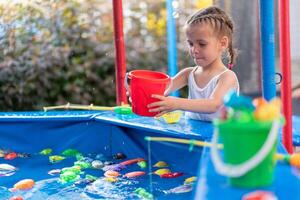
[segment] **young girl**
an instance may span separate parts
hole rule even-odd
[[[149,112],[160,112],[159,116],[174,110],[185,110],[188,118],[207,121],[210,121],[217,116],[217,111],[222,107],[223,97],[229,90],[233,89],[239,92],[239,85],[238,80],[234,72],[227,69],[222,60],[222,56],[226,52],[229,56],[229,62],[228,67],[231,69],[235,59],[236,55],[232,45],[233,25],[231,20],[224,11],[217,7],[212,6],[199,11],[192,15],[187,21],[185,27],[187,41],[189,48],[189,52],[193,59],[196,65],[195,67],[189,67],[182,70],[173,78],[171,83],[164,96],[154,94],[152,97],[161,100],[148,105]],[[188,99],[168,96],[171,92],[178,90],[188,84],[189,92]]]

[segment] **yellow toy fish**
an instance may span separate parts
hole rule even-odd
[[[184,185],[190,184],[196,181],[197,179],[197,177],[195,176],[191,176],[193,177],[186,178],[184,182]]]
[[[49,156],[49,161],[52,163],[57,163],[65,159],[65,157],[57,155],[53,155],[55,156]]]
[[[161,169],[159,169],[154,172],[154,174],[161,176],[161,175],[166,174],[171,172],[169,169],[165,168]]]
[[[160,161],[158,162],[154,165],[152,166],[157,167],[168,167],[168,164],[167,163],[163,161]]]
[[[48,148],[47,149],[43,149],[43,150],[39,152],[39,154],[44,155],[50,155],[52,153],[52,149]]]

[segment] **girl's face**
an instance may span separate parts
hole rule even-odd
[[[189,48],[189,52],[192,57],[193,58],[196,65],[203,67],[209,66],[219,59],[221,59],[222,51],[223,48],[220,40],[214,32],[213,28],[209,24],[205,23],[201,23],[190,26],[188,26],[186,30],[187,41]]]

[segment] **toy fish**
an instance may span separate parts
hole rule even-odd
[[[81,177],[72,171],[67,171],[65,172],[60,174],[60,180],[62,183],[66,183],[76,181]]]
[[[161,161],[157,162],[154,166],[153,164],[153,167],[168,167],[168,164],[167,163],[163,161]]]
[[[183,173],[179,172],[172,172],[174,173],[170,172],[172,173],[166,173],[159,176],[162,178],[175,178],[183,175]]]
[[[113,154],[113,159],[124,159],[128,157],[124,154],[122,153],[118,153],[114,155]]]
[[[123,166],[129,165],[142,161],[146,160],[142,158],[135,158],[137,159],[133,159],[122,162],[119,164],[125,165]]]
[[[55,169],[48,171],[48,174],[52,176],[59,174],[60,174],[61,170],[59,169]]]
[[[91,164],[88,162],[83,161],[79,160],[80,161],[76,161],[74,164],[75,166],[79,166],[82,170],[83,169],[91,168]]]
[[[21,190],[27,190],[31,189],[34,185],[35,183],[33,179],[24,179],[20,181],[15,184],[14,185],[12,189],[12,191]]]
[[[14,174],[17,170],[18,169],[13,166],[8,164],[0,164],[0,177],[3,176],[10,176]]]
[[[255,108],[252,102],[252,99],[248,97],[242,95],[238,95],[234,90],[230,90],[224,97],[223,99],[225,107],[230,107],[234,109],[241,110],[248,110],[253,111]]]
[[[192,185],[183,185],[167,190],[164,191],[165,194],[169,194],[174,193],[174,194],[185,193],[192,191],[193,188]]]
[[[109,165],[102,168],[103,171],[113,170],[114,171],[119,171],[125,168],[125,166],[121,164],[112,164],[114,165]]]
[[[147,162],[145,161],[141,161],[136,164],[142,169],[145,169],[147,166]]]
[[[17,158],[17,153],[13,152],[11,152],[7,154],[4,156],[4,159],[8,160],[12,160],[16,158]]]
[[[121,174],[119,172],[111,170],[109,170],[105,172],[104,175],[104,176],[108,178],[111,177],[117,177]]]
[[[48,148],[47,149],[43,149],[43,150],[39,152],[39,154],[44,155],[50,155],[52,153],[52,149]]]
[[[134,194],[135,193],[142,199],[149,200],[153,200],[154,198],[152,194],[148,192],[143,188],[139,187],[141,188],[136,188],[138,189],[134,190]]]
[[[197,180],[197,177],[195,176],[191,176],[193,177],[186,178],[184,182],[184,185],[191,184]]]
[[[63,151],[62,154],[63,156],[68,157],[73,157],[74,156],[75,158],[77,154],[81,154],[78,150],[74,149],[67,149]]]
[[[154,172],[154,174],[161,176],[163,174],[171,173],[171,171],[169,169],[165,168],[161,169],[159,169]]]
[[[57,163],[65,159],[65,157],[57,155],[52,155],[54,156],[49,156],[49,161],[52,163]]]
[[[129,178],[133,178],[141,176],[145,174],[145,172],[143,171],[133,171],[135,172],[130,172],[125,174],[124,177]]]
[[[102,169],[100,168],[104,167],[104,163],[102,161],[98,160],[94,160],[94,162],[93,160],[91,164],[94,169]]]

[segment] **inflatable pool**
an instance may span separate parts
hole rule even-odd
[[[0,151],[2,155],[0,159],[0,199],[8,199],[14,197],[21,197],[25,199],[149,199],[193,199],[193,181],[184,181],[193,179],[197,174],[197,170],[201,156],[202,148],[196,147],[191,151],[191,146],[157,142],[149,142],[145,140],[145,136],[175,137],[193,139],[203,139],[211,137],[212,127],[210,123],[182,120],[177,124],[167,124],[162,121],[147,117],[141,117],[134,115],[119,115],[109,111],[104,112],[82,111],[53,111],[49,112],[18,112],[2,113],[0,117],[1,128],[0,132]],[[106,172],[110,167],[127,162],[122,167],[110,169],[117,171],[117,175],[109,178]],[[25,179],[34,181],[33,186],[18,186],[18,182]],[[61,173],[74,166],[78,167],[77,173]],[[160,176],[163,169],[170,173],[168,177]],[[143,166],[134,160],[145,161]],[[6,166],[14,167],[7,170]],[[134,161],[130,164],[126,161]],[[98,161],[98,167],[94,166]],[[118,159],[117,155],[122,155]],[[163,164],[159,166],[158,162]],[[1,172],[1,163],[3,167]]]

